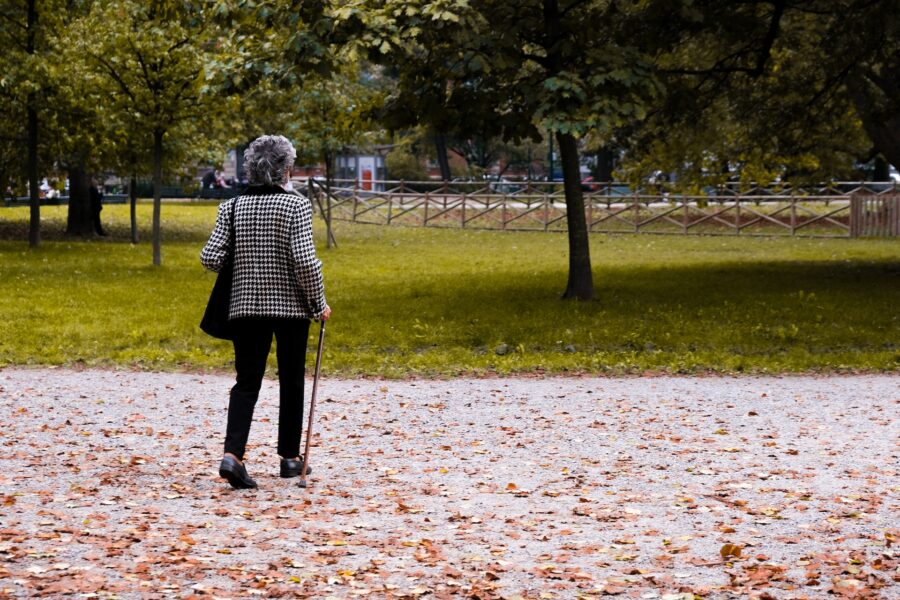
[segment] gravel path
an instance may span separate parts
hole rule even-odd
[[[276,477],[277,383],[265,382],[246,460],[261,489],[235,492],[216,476],[230,378],[212,375],[9,368],[0,372],[0,597],[90,597],[587,598],[615,595],[625,598],[824,598],[832,595],[900,599],[900,428],[900,376],[509,379],[395,382],[330,380],[321,382],[310,488]]]

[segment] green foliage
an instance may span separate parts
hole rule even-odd
[[[388,153],[385,159],[385,164],[387,171],[388,177],[392,179],[410,181],[428,181],[428,176],[427,171],[419,158],[413,154],[405,146],[398,146]]]
[[[329,300],[335,310],[326,347],[325,368],[328,375],[451,376],[461,373],[565,372],[638,373],[648,370],[678,373],[831,371],[864,369],[896,371],[900,366],[900,320],[895,309],[900,269],[894,240],[875,240],[629,236],[593,236],[592,249],[598,288],[596,302],[559,304],[558,289],[566,278],[566,237],[558,235],[336,225],[341,246],[322,254]],[[116,240],[128,239],[127,207],[112,205],[102,213],[113,240],[74,243],[60,239],[65,209],[46,207],[47,240],[39,252],[27,252],[23,243],[0,241],[0,294],[4,299],[4,318],[0,326],[0,364],[78,364],[156,369],[229,369],[233,358],[230,345],[207,337],[196,328],[215,277],[201,268],[197,256],[215,219],[215,206],[167,206],[166,239],[169,258],[163,268],[150,268],[139,248]],[[27,226],[24,208],[0,211],[0,232],[5,239]],[[149,205],[139,204],[140,227],[149,228]],[[317,241],[324,246],[324,227],[316,222]]]
[[[65,62],[54,47],[55,32],[63,30],[67,20],[80,13],[82,6],[80,2],[65,3],[57,0],[33,0],[37,18],[30,26],[27,18],[29,0],[2,3],[0,7],[0,111],[3,117],[0,123],[0,187],[4,190],[11,180],[17,191],[24,194],[26,189],[26,111],[30,104],[39,116],[38,170],[43,173],[51,171],[54,161],[54,145],[60,141],[61,130],[56,122],[56,111],[70,84],[66,81]]]
[[[316,79],[304,87],[295,107],[293,124],[287,130],[300,148],[310,153],[313,160],[324,160],[331,167],[331,159],[338,153],[351,146],[358,146],[373,141],[372,131],[379,128],[372,122],[373,108],[381,102],[381,93],[376,83],[363,78],[357,69],[348,66],[326,79]]]
[[[773,3],[772,9],[762,10],[754,3],[709,3],[704,16],[720,26],[708,28],[675,22],[672,27],[684,38],[682,43],[655,58],[666,89],[648,122],[619,132],[619,142],[629,147],[623,176],[634,182],[658,169],[676,173],[687,188],[714,184],[727,179],[764,182],[780,179],[803,183],[849,177],[856,161],[865,161],[880,153],[900,161],[898,102],[900,18],[900,3],[841,0],[837,2]],[[764,40],[772,33],[769,51]]]
[[[371,59],[389,63],[398,76],[397,88],[387,99],[388,119],[407,125],[425,123],[442,132],[463,137],[476,133],[486,140],[501,134],[505,139],[540,138],[537,126],[580,136],[592,130],[609,131],[645,117],[647,108],[659,91],[645,39],[634,34],[656,35],[644,22],[647,6],[599,2],[562,4],[533,1],[514,3],[488,1],[435,3],[422,0],[418,2],[358,2],[369,10],[371,24],[384,40],[399,37],[403,43],[390,43],[387,54],[379,47]]]
[[[160,208],[159,199],[165,171],[170,172],[228,140],[231,110],[237,105],[237,98],[219,93],[222,87],[214,84],[225,75],[219,71],[230,55],[230,45],[212,20],[210,3],[199,1],[157,0],[149,3],[130,0],[113,0],[94,3],[89,14],[73,24],[69,31],[67,43],[76,54],[85,56],[86,70],[96,83],[93,97],[104,99],[107,110],[105,117],[113,133],[109,139],[122,150],[118,165],[132,175],[152,165],[156,203],[153,232],[153,264],[161,265]]]
[[[102,102],[108,109],[107,119],[112,121],[123,150],[127,145],[135,146],[146,154],[152,150],[152,133],[163,131],[168,170],[204,152],[206,144],[222,141],[221,120],[227,122],[235,99],[220,96],[212,84],[223,75],[215,70],[229,46],[219,39],[221,33],[211,25],[203,3],[179,2],[136,2],[132,0],[114,0],[94,3],[89,15],[73,24],[65,40],[74,53],[86,57],[85,68],[95,93],[89,99]]]

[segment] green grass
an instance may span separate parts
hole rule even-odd
[[[319,249],[324,263],[328,298],[334,310],[326,345],[325,371],[331,375],[446,376],[462,373],[562,372],[619,373],[646,372],[778,372],[899,369],[900,365],[900,241],[874,240],[595,235],[591,239],[597,300],[591,303],[559,301],[566,280],[567,246],[565,235],[337,225],[338,249]],[[149,204],[139,205],[143,241],[138,247],[128,244],[128,218],[125,206],[108,206],[102,215],[113,235],[102,241],[67,240],[62,234],[66,208],[44,207],[45,244],[35,252],[16,239],[25,239],[27,208],[0,208],[0,364],[131,366],[147,369],[229,369],[233,357],[230,344],[209,338],[196,328],[215,277],[201,268],[197,257],[215,218],[214,206],[164,205],[163,267],[150,266]],[[321,223],[315,224],[319,243],[323,241]]]

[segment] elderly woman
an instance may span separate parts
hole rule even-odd
[[[213,271],[219,271],[231,255],[230,237],[232,214],[235,239],[233,260],[234,274],[229,316],[235,353],[236,384],[231,388],[223,457],[219,472],[234,488],[254,488],[258,485],[249,475],[244,464],[244,452],[273,337],[275,337],[280,396],[278,438],[278,453],[281,457],[280,472],[282,477],[298,476],[303,463],[299,450],[302,424],[306,349],[310,320],[327,320],[332,312],[325,300],[320,261],[316,257],[312,233],[312,210],[310,201],[291,190],[289,176],[297,153],[286,137],[267,135],[254,140],[244,153],[244,166],[249,182],[249,188],[241,195],[220,205],[215,227],[200,257],[203,265]]]

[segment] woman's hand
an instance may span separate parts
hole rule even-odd
[[[319,320],[324,321],[328,321],[331,315],[332,310],[331,310],[330,306],[326,305],[325,308],[319,317]]]

